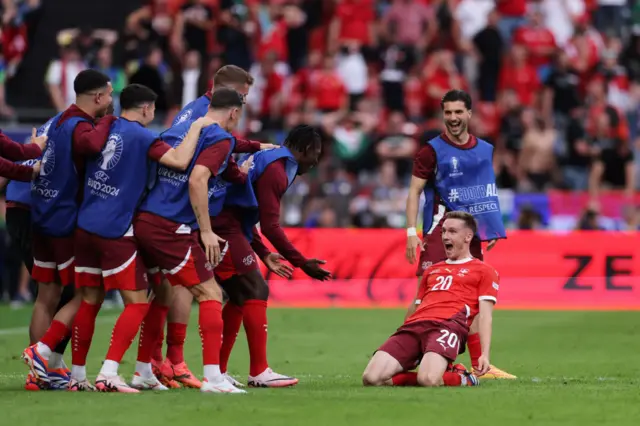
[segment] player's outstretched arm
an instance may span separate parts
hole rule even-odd
[[[416,227],[417,223],[420,196],[424,189],[427,181],[412,174],[406,208],[406,222],[407,230],[406,259],[412,264],[416,263],[417,257],[416,253],[418,248],[422,251],[424,248],[423,243],[417,235]]]
[[[253,232],[253,238],[251,244],[251,246],[255,252],[265,264],[270,271],[281,277],[289,279],[293,273],[293,268],[285,263],[281,262],[285,258],[278,253],[273,253],[267,248],[263,242],[257,227],[254,227]]]
[[[189,180],[189,193],[190,201],[200,228],[200,236],[205,249],[208,261],[215,267],[220,262],[221,258],[220,243],[226,242],[217,236],[212,230],[208,206],[208,181],[211,176],[211,171],[207,167],[197,164],[192,171]]]
[[[31,140],[29,144],[22,144],[14,141],[7,137],[4,133],[0,132],[0,155],[4,158],[11,161],[19,161],[37,158],[41,155],[46,145],[47,137],[46,135],[38,137],[36,134],[36,130],[34,127],[32,130]]]
[[[210,117],[205,116],[194,121],[191,125],[189,130],[182,143],[177,148],[168,150],[159,160],[160,164],[178,170],[183,171],[187,169],[193,157],[200,135],[202,129],[207,126],[215,123]]]
[[[278,146],[273,144],[267,143],[262,143],[258,141],[254,141],[243,139],[236,138],[236,142],[235,147],[233,153],[254,153],[263,150],[277,148]]]
[[[479,327],[479,331],[482,354],[478,361],[477,374],[481,376],[487,373],[490,367],[490,353],[492,333],[492,321],[493,311],[495,303],[491,300],[479,300],[479,313],[478,317]]]

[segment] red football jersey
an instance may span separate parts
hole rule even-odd
[[[424,273],[415,303],[419,305],[414,313],[407,319],[405,323],[428,320],[448,320],[461,313],[466,317],[469,326],[479,311],[479,301],[486,300],[496,302],[499,286],[499,277],[495,269],[480,260],[471,258],[461,261],[445,261],[430,266]]]

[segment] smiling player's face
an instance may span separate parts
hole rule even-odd
[[[468,255],[470,243],[473,238],[473,234],[472,230],[468,228],[462,220],[458,219],[446,219],[442,228],[442,240],[444,245],[447,258],[451,260],[458,260]]]
[[[471,117],[471,112],[462,101],[454,101],[452,102],[445,102],[443,106],[443,116],[445,125],[449,134],[456,138],[466,132],[468,127],[468,123]]]

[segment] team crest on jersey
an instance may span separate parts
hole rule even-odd
[[[247,266],[251,265],[255,260],[253,255],[249,255],[243,259],[243,263]]]
[[[463,277],[465,277],[468,272],[469,274],[469,270],[465,268],[464,268],[460,270],[459,271],[458,276]]]
[[[55,168],[55,142],[49,139],[47,142],[47,146],[42,158],[42,162],[40,174],[42,176],[46,176],[51,174]]]
[[[176,122],[175,120],[174,125],[177,125],[182,123],[185,122],[191,118],[193,111],[190,109],[189,109],[177,117]]]
[[[424,261],[422,264],[422,269],[425,270],[430,267],[433,263],[434,262],[428,261]],[[431,273],[433,273],[432,271]]]
[[[100,155],[97,161],[99,166],[102,170],[109,170],[113,168],[118,164],[120,159],[122,155],[123,147],[123,140],[119,134],[111,134],[108,139],[105,146]]]
[[[451,170],[449,174],[450,177],[455,177],[460,176],[464,173],[460,170],[460,161],[456,156],[452,157],[450,161],[451,165]]]

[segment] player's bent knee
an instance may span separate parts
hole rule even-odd
[[[380,375],[374,373],[374,372],[367,370],[364,371],[362,378],[362,382],[364,386],[382,386],[385,382]]]
[[[125,305],[132,304],[136,304],[147,303],[147,290],[130,291],[132,290],[121,290],[120,293],[122,297],[123,301]]]
[[[269,288],[267,283],[260,271],[256,270],[257,271],[251,271],[238,277],[245,300],[262,300],[267,301],[269,296]]]
[[[222,290],[213,278],[204,282],[192,287],[190,287],[190,291],[196,299],[198,303],[213,300],[222,302]]]
[[[77,292],[82,298],[83,302],[94,305],[101,304],[104,300],[105,294],[103,288],[87,287],[83,287]]]
[[[417,381],[419,386],[426,387],[437,387],[443,384],[442,376],[429,373],[430,374],[418,375]]]

